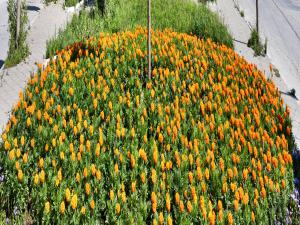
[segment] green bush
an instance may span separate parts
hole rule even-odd
[[[78,16],[76,14],[65,30],[60,30],[57,37],[49,41],[47,45],[47,57],[53,56],[59,50],[74,42],[84,40],[86,36],[97,35],[100,31],[111,32],[115,32],[134,29],[138,26],[147,26],[147,2],[138,0],[107,0],[103,7],[103,1],[99,0],[96,4],[101,5],[100,13],[96,13],[93,9],[91,13],[83,12]],[[201,4],[197,5],[191,1],[181,0],[152,0],[152,27],[156,29],[172,28],[175,31],[194,34],[203,39],[211,38],[215,42],[224,44],[232,48],[233,44],[232,38],[227,29],[220,21],[217,15],[211,12],[206,6]]]
[[[7,8],[9,17],[8,19],[9,25],[10,38],[9,43],[9,47],[8,56],[5,62],[5,67],[10,67],[19,63],[29,54],[29,51],[28,46],[26,42],[27,30],[28,19],[26,9],[26,5],[24,0],[21,4],[20,29],[18,41],[17,39],[16,41],[17,29],[17,1],[13,0],[9,0]]]
[[[256,57],[257,56],[261,55],[264,56],[266,53],[267,46],[265,42],[265,45],[262,44],[258,33],[256,30],[257,29],[253,29],[251,33],[251,36],[249,40],[248,41],[247,46],[253,49]]]

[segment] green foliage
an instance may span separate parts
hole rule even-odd
[[[264,46],[263,43],[262,45],[258,32],[255,30],[257,29],[253,29],[251,33],[251,36],[249,40],[248,41],[247,46],[253,49],[255,53],[255,56],[259,56],[260,55],[264,56],[266,53],[267,45],[267,41]]]
[[[67,7],[71,7],[76,5],[79,1],[80,0],[65,0],[64,6]]]
[[[104,5],[104,0],[97,0],[97,7],[100,9],[98,14],[94,9],[91,13],[83,12],[78,16],[76,14],[65,30],[60,30],[57,37],[49,41],[47,45],[47,57],[52,56],[59,50],[74,42],[84,40],[86,36],[97,35],[100,31],[109,32],[115,32],[134,29],[138,26],[147,26],[147,6],[146,2],[138,0],[106,0]],[[232,48],[233,44],[232,38],[227,29],[221,22],[217,15],[211,12],[206,6],[201,4],[197,5],[191,1],[181,0],[152,0],[152,28],[157,29],[171,28],[175,31],[194,34],[203,39],[211,38],[215,42],[224,44]]]
[[[10,34],[9,47],[8,56],[5,62],[5,66],[8,67],[15,65],[21,62],[29,53],[29,51],[28,46],[26,42],[27,32],[28,19],[26,9],[26,5],[24,0],[21,4],[20,29],[19,36],[18,40],[16,40],[17,28],[17,1],[13,0],[8,0],[8,4],[7,8],[9,16],[9,30]]]
[[[57,3],[57,0],[44,0],[44,2],[47,6],[48,5],[51,3]]]

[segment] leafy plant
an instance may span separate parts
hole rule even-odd
[[[111,34],[103,33],[72,45],[57,53],[57,58],[49,63],[43,71],[39,64],[39,70],[31,79],[12,112],[11,117],[2,136],[3,141],[0,145],[0,155],[4,178],[0,196],[2,207],[6,209],[8,218],[13,215],[13,210],[16,206],[23,216],[26,211],[36,224],[152,224],[272,224],[276,221],[284,223],[288,214],[287,208],[293,208],[288,197],[293,191],[293,178],[292,157],[289,150],[293,143],[289,110],[284,105],[278,90],[271,81],[265,79],[263,74],[226,46],[171,30],[153,31],[152,78],[147,78],[147,29],[139,28],[132,32],[128,31]]]
[[[266,53],[267,49],[267,42],[266,40],[265,45],[262,44],[258,33],[254,28],[251,32],[251,36],[249,40],[248,41],[247,46],[253,49],[255,53],[256,56],[262,55],[263,57]]]
[[[18,39],[17,38],[17,1],[13,0],[8,0],[7,11],[8,9],[8,14],[9,18],[8,19],[10,36],[9,43],[9,49],[7,58],[5,62],[5,67],[10,67],[19,63],[24,59],[26,58],[29,53],[29,51],[28,46],[26,42],[27,32],[27,27],[28,19],[26,9],[26,5],[25,1],[22,1],[21,5],[20,24],[20,29]]]
[[[65,0],[64,6],[67,7],[71,7],[76,5],[79,1],[80,0]]]
[[[147,26],[147,5],[145,1],[135,0],[110,0],[105,2],[105,7],[104,12],[98,13],[93,10],[90,12],[83,12],[78,16],[76,15],[68,25],[65,30],[60,30],[57,37],[50,40],[47,44],[47,57],[55,55],[56,50],[59,50],[76,41],[80,41],[84,40],[86,36],[97,35],[100,31],[111,32],[115,32],[128,30],[134,30],[137,26]],[[205,39],[209,38],[218,43],[224,44],[232,48],[233,44],[232,38],[227,29],[220,21],[217,15],[208,10],[204,4],[197,5],[191,1],[181,0],[152,0],[152,23],[153,29],[160,29],[171,28],[179,32],[191,33]],[[103,4],[103,1],[97,1],[99,4]]]

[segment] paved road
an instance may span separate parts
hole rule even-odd
[[[260,20],[260,29],[263,36],[267,38],[268,42],[268,55],[271,59],[273,64],[276,65],[280,72],[283,79],[289,88],[295,88],[297,97],[300,99],[300,0],[259,0]],[[255,24],[255,4],[256,0],[235,0],[239,6],[240,9],[244,11],[245,15],[245,19],[253,25]]]
[[[0,69],[7,56],[7,52],[9,47],[9,39],[8,22],[7,1],[8,0],[0,0]],[[29,18],[29,25],[31,26],[37,17],[39,13],[40,10],[44,7],[42,1],[43,0],[28,0],[26,1],[28,20]]]

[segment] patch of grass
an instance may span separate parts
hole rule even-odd
[[[242,17],[246,16],[244,15],[244,11],[242,11],[244,10],[240,11],[241,18]]]
[[[264,56],[266,55],[267,45],[267,40],[264,45],[261,42],[258,32],[254,29],[253,29],[251,33],[251,36],[249,40],[248,41],[247,46],[253,49],[255,54],[255,56]]]
[[[79,1],[80,0],[65,0],[64,6],[67,7],[71,7],[76,5]]]
[[[147,5],[145,2],[138,0],[111,0],[106,3],[105,8],[105,15],[92,11],[91,13],[83,11],[79,16],[74,15],[74,17],[65,30],[60,30],[57,37],[49,41],[47,45],[47,57],[53,56],[57,50],[61,50],[68,45],[78,41],[84,40],[87,36],[96,35],[101,31],[108,32],[115,32],[134,29],[138,26],[147,26]],[[152,28],[157,29],[171,28],[178,32],[191,33],[205,39],[210,38],[215,42],[224,44],[232,48],[233,44],[232,38],[227,29],[221,22],[217,15],[210,11],[206,6],[201,4],[197,5],[193,1],[179,0],[152,0]]]
[[[52,3],[56,4],[57,2],[57,0],[44,0],[44,2],[47,6],[48,5],[51,3]]]

